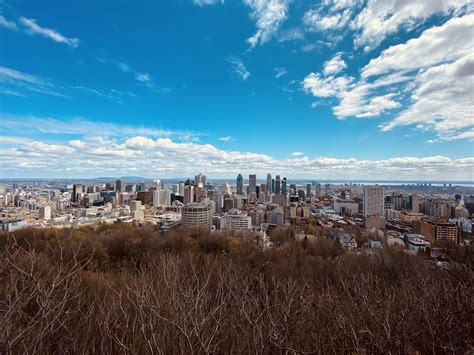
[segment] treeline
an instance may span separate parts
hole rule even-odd
[[[372,255],[345,253],[339,245],[323,239],[296,241],[291,230],[277,230],[274,235],[274,247],[263,252],[252,237],[234,237],[202,231],[163,234],[151,227],[136,228],[125,224],[78,229],[26,229],[0,236],[0,353],[187,353],[313,353],[317,354],[340,353],[470,353],[474,348],[473,330],[474,308],[472,300],[473,290],[472,249],[466,248],[459,252],[457,267],[445,269],[435,267],[423,257],[410,256],[399,250],[383,250]]]

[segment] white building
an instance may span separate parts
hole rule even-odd
[[[51,207],[47,205],[48,206],[44,206],[39,209],[39,218],[42,220],[50,220],[51,218]]]
[[[153,191],[153,206],[156,207],[169,207],[171,204],[171,194],[169,190],[157,190]]]
[[[365,216],[378,215],[384,218],[384,188],[381,186],[364,186],[363,193],[364,208],[363,211]]]
[[[210,228],[212,227],[213,205],[212,203],[188,203],[182,207],[181,213],[182,215],[182,225],[186,230],[190,230],[194,227],[205,227]]]
[[[237,210],[233,209],[222,216],[220,220],[220,229],[224,230],[237,231],[246,231],[251,229],[252,225],[252,218],[245,213]]]

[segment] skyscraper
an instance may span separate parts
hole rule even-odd
[[[238,174],[236,182],[237,188],[236,194],[241,195],[243,194],[243,178],[241,174]]]
[[[276,175],[275,184],[275,194],[280,195],[281,193],[281,187],[280,183],[281,185],[280,176],[278,175]]]
[[[256,192],[256,175],[254,174],[250,174],[249,177],[249,194],[251,194],[253,192],[257,193]]]
[[[195,175],[195,185],[197,186],[201,184],[203,186],[207,184],[207,176],[200,173],[201,174]]]
[[[271,192],[272,184],[272,176],[269,172],[267,175],[266,188],[266,192],[269,193]]]
[[[306,186],[306,198],[310,198],[312,194],[311,192],[311,188],[312,186],[309,182]]]
[[[282,194],[286,199],[287,195],[287,180],[285,176],[282,181],[281,190]]]
[[[116,179],[116,191],[119,192],[124,192],[125,186],[125,184],[123,180],[118,179],[117,181]]]
[[[72,197],[72,201],[76,203],[76,202],[80,201],[82,193],[84,192],[84,186],[80,184],[74,184],[73,187]]]

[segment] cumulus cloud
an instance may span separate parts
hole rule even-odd
[[[328,77],[323,77],[318,73],[311,73],[305,77],[303,81],[303,89],[304,91],[312,94],[312,96],[325,98],[329,97],[338,96],[346,90],[350,85],[353,80],[353,78],[349,76],[345,76],[335,77],[332,76]]]
[[[63,43],[76,48],[79,44],[79,39],[75,38],[69,38],[63,35],[57,31],[53,29],[42,27],[38,25],[36,19],[30,19],[23,17],[19,17],[19,23],[26,27],[26,32],[29,34],[38,34],[59,43]]]
[[[235,74],[243,80],[247,80],[251,74],[250,73],[241,59],[234,57],[231,56],[227,58],[227,62],[230,63]]]
[[[290,155],[295,156],[302,156],[305,154],[302,152],[294,152]]]
[[[472,96],[472,86],[474,71],[472,48],[472,34],[474,30],[474,13],[450,19],[440,26],[436,26],[425,30],[417,38],[413,38],[404,43],[392,46],[382,51],[378,57],[371,59],[367,65],[361,69],[361,76],[359,80],[345,76],[330,76],[324,77],[319,74],[311,73],[302,81],[304,90],[316,97],[336,98],[340,101],[332,108],[335,116],[342,119],[348,117],[373,118],[402,107],[402,102],[406,102],[407,107],[395,113],[395,118],[382,124],[380,128],[386,131],[402,125],[414,125],[419,129],[434,129],[441,140],[472,139],[471,130],[474,124],[474,100]]]
[[[359,13],[351,24],[352,29],[358,32],[354,39],[355,46],[369,50],[377,46],[389,35],[397,32],[402,28],[409,30],[436,14],[450,14],[455,13],[469,6],[470,1],[466,0],[444,0],[440,1],[412,0],[408,1],[390,0],[369,0],[364,9]]]
[[[453,62],[430,68],[419,75],[416,80],[416,88],[411,97],[411,105],[392,120],[382,125],[382,131],[390,130],[397,126],[404,125],[418,125],[422,129],[426,127],[434,129],[442,139],[450,140],[455,139],[472,139],[472,129],[474,125],[474,101],[473,94],[474,70],[474,55],[472,54]],[[471,129],[464,133],[465,129]]]
[[[371,60],[362,70],[361,76],[365,78],[376,75],[379,75],[395,71],[406,70],[415,70],[430,67],[434,65],[455,60],[471,53],[473,45],[472,33],[474,32],[474,13],[461,17],[452,18],[442,25],[430,28],[424,31],[419,37],[408,40],[406,43],[392,46],[382,52],[380,56]]]
[[[253,48],[259,44],[263,44],[269,41],[278,31],[282,23],[287,19],[290,0],[244,0],[244,3],[252,9],[251,18],[256,21],[257,32],[247,40],[251,47]]]
[[[324,67],[323,71],[324,75],[333,75],[338,73],[342,71],[347,68],[347,64],[345,62],[342,58],[342,54],[341,52],[334,54],[334,57],[324,63]]]
[[[220,150],[213,145],[188,142],[177,142],[169,138],[154,138],[138,135],[128,138],[109,139],[105,137],[83,138],[63,142],[21,141],[10,140],[8,145],[0,144],[0,162],[3,176],[48,176],[93,177],[102,174],[121,175],[133,170],[139,175],[151,177],[159,175],[168,177],[175,176],[191,175],[198,171],[202,171],[212,176],[232,176],[242,172],[250,172],[263,175],[270,171],[279,173],[289,177],[307,177],[334,178],[342,174],[349,175],[353,178],[391,178],[396,173],[398,177],[422,179],[471,179],[474,166],[474,158],[453,159],[442,156],[418,157],[399,157],[382,160],[360,160],[353,158],[314,157],[310,159],[296,151],[291,159],[277,159],[265,154],[250,152]]]

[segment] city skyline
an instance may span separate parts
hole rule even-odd
[[[285,0],[263,1],[239,1],[191,0],[162,3],[144,2],[115,4],[104,2],[89,6],[73,1],[65,5],[54,2],[6,1],[0,3],[0,41],[3,48],[0,65],[0,178],[96,178],[102,176],[134,176],[167,178],[191,176],[198,170],[212,178],[234,179],[239,174],[256,174],[259,182],[268,172],[292,179],[328,180],[333,179],[361,180],[474,181],[472,71],[474,60],[472,55],[473,7],[468,1],[415,1],[401,4],[394,1],[342,1],[302,2]]]

